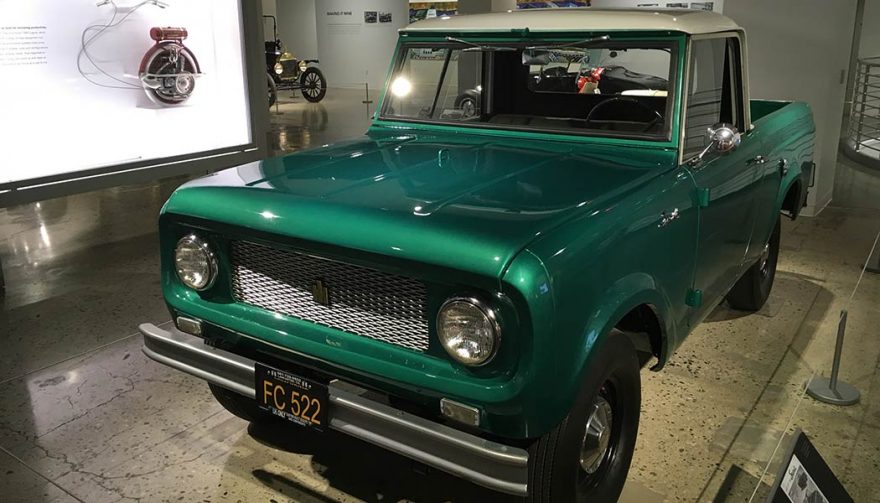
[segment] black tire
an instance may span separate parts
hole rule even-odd
[[[558,426],[533,442],[529,449],[528,501],[534,503],[567,502],[590,502],[597,503],[617,501],[625,483],[633,454],[638,430],[640,407],[640,369],[636,351],[632,343],[624,333],[614,330],[594,358],[582,389],[570,412]],[[599,397],[609,405],[611,412],[608,449],[597,449],[592,473],[583,468],[584,459],[582,449],[585,444],[587,423],[601,407]]]
[[[326,80],[323,74],[318,68],[312,67],[307,67],[300,77],[301,91],[304,97],[307,101],[315,103],[319,102],[325,97],[327,89]]]
[[[756,263],[751,266],[737,282],[726,296],[728,303],[733,309],[745,311],[758,311],[764,306],[770,294],[774,282],[779,252],[781,228],[779,216],[777,222],[763,253]]]
[[[479,95],[473,91],[466,91],[466,92],[457,97],[454,105],[456,109],[462,110],[463,115],[467,118],[474,117],[480,114],[479,103]]]
[[[272,76],[267,74],[268,84],[268,105],[270,109],[277,101],[277,87]]]
[[[209,383],[210,390],[215,398],[227,411],[240,418],[252,423],[266,423],[275,420],[274,416],[267,412],[260,409],[255,400],[244,396],[222,387]]]

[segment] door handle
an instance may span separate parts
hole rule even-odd
[[[660,228],[667,226],[671,222],[679,218],[681,213],[677,207],[670,212],[667,213],[666,211],[662,212],[660,221],[657,226]]]

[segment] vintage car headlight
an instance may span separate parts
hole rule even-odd
[[[217,276],[218,268],[216,256],[206,241],[194,234],[190,234],[179,240],[175,252],[175,269],[180,280],[187,286],[198,291],[206,290],[212,286]]]
[[[298,64],[299,69],[302,73],[303,72],[308,68],[308,63],[304,61],[300,61]]]
[[[283,65],[280,63],[276,63],[274,66],[274,72],[279,75],[281,75],[283,72]]]
[[[466,297],[455,297],[446,301],[440,309],[437,318],[437,332],[441,343],[447,352],[456,360],[466,365],[477,366],[487,363],[496,353],[499,343],[501,333],[495,311],[477,299]]]

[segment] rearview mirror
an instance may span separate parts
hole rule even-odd
[[[741,134],[736,127],[730,124],[721,123],[707,129],[706,136],[707,146],[697,155],[689,160],[688,164],[693,166],[701,162],[708,152],[713,150],[721,154],[725,154],[737,148],[741,142]]]
[[[550,51],[537,49],[527,49],[522,51],[522,62],[523,66],[528,66],[537,65],[541,66],[549,64],[552,60]]]

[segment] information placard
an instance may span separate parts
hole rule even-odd
[[[768,503],[852,503],[853,500],[827,464],[803,432],[799,428],[795,433],[795,437],[788,455],[784,458],[775,484],[768,497]]]

